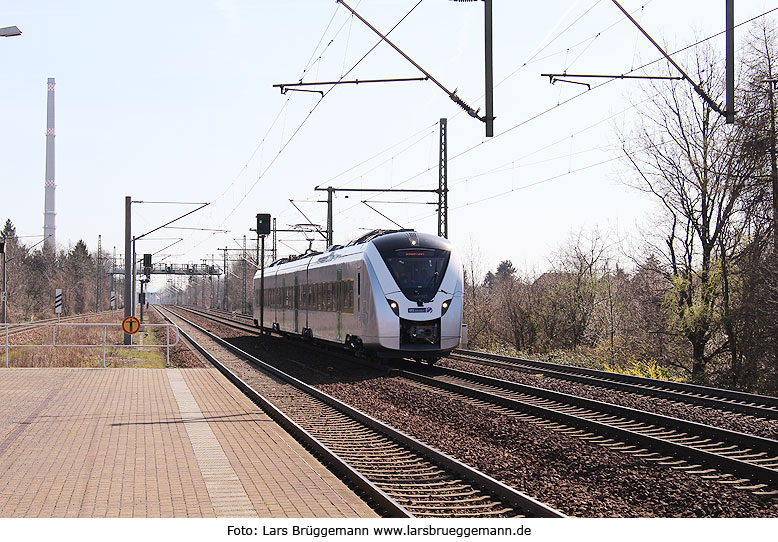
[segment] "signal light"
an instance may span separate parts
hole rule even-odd
[[[271,215],[260,213],[256,215],[257,223],[257,235],[269,235],[271,232]]]

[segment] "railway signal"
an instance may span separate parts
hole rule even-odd
[[[256,216],[256,229],[250,229],[250,231],[255,231],[258,239],[257,256],[257,263],[260,268],[260,297],[259,301],[260,317],[259,325],[261,331],[264,331],[264,265],[265,237],[271,234],[271,215],[266,213],[258,213]],[[259,241],[261,238],[261,250]]]
[[[271,233],[271,214],[256,214],[257,224],[257,234],[261,236],[268,235]]]
[[[143,257],[143,262],[144,274],[146,274],[147,278],[150,278],[150,276],[152,268],[152,254],[146,253]]]

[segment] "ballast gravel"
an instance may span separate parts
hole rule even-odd
[[[551,429],[543,424],[535,423],[427,389],[381,370],[367,368],[341,360],[325,352],[314,353],[277,340],[245,336],[242,332],[187,314],[187,318],[195,321],[239,347],[380,420],[571,516],[584,517],[778,517],[778,506],[775,500],[634,456],[614,451]],[[680,417],[685,407],[637,397],[629,399],[634,408],[657,406]],[[748,427],[737,415],[713,411],[720,426]],[[596,392],[578,384],[566,382],[558,391],[583,395]],[[610,392],[596,398],[625,404],[624,393]],[[705,418],[698,407],[690,407],[689,419]],[[503,378],[520,381],[520,376],[495,372]]]

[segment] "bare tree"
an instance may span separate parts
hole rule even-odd
[[[625,155],[637,174],[637,187],[657,197],[663,211],[663,220],[659,226],[664,245],[657,252],[662,256],[665,275],[671,286],[667,298],[670,326],[688,340],[691,348],[691,374],[693,381],[704,381],[709,363],[720,354],[731,350],[737,341],[733,331],[722,326],[728,310],[727,297],[731,289],[731,263],[735,252],[742,242],[749,211],[742,203],[757,166],[753,151],[743,144],[748,129],[740,122],[731,127],[699,97],[686,82],[674,83],[656,83],[652,86],[650,104],[642,110],[637,143],[628,143],[625,137],[622,144]],[[709,51],[694,57],[696,78],[706,92],[717,101],[723,93],[720,64]]]

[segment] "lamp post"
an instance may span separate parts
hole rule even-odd
[[[18,36],[22,34],[21,30],[15,26],[6,27],[0,28],[0,37],[9,37]]]
[[[7,295],[6,288],[6,265],[5,242],[0,240],[0,254],[2,254],[2,295],[2,299],[1,303],[2,307],[1,314],[2,323],[6,324],[6,299]],[[9,37],[18,36],[22,34],[21,30],[16,26],[11,26],[9,27],[4,27],[0,28],[0,37]]]

